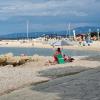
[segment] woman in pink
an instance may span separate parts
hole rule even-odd
[[[58,62],[57,56],[58,54],[62,54],[61,51],[61,50],[62,49],[58,48],[57,49],[55,52],[53,58],[54,56],[54,62],[58,63],[56,62]]]

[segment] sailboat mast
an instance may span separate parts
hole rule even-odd
[[[70,22],[68,25],[68,33],[70,39]]]
[[[29,37],[29,21],[27,21],[27,40]]]

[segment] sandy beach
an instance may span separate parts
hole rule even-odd
[[[83,59],[85,57],[76,57],[74,62],[63,64],[49,65],[45,65],[45,61],[47,61],[44,59],[51,59],[51,57],[39,57],[39,60],[37,61],[32,62],[28,62],[23,65],[18,66],[14,67],[11,65],[4,66],[0,66],[0,95],[3,95],[11,92],[12,91],[16,90],[17,89],[24,88],[22,87],[28,86],[33,84],[37,84],[51,80],[52,80],[58,77],[63,77],[63,75],[69,75],[79,73],[87,70],[96,68],[96,67],[100,66],[100,62],[96,60],[92,61],[91,60]]]
[[[20,47],[33,48],[31,47],[40,48],[54,48],[52,46],[44,41],[34,40],[27,40],[29,41],[25,40],[4,40],[0,41],[0,47],[18,47],[22,48]],[[78,45],[68,46],[63,46],[63,48],[67,49],[80,50],[89,50],[100,51],[100,41],[95,41],[89,46],[81,46],[77,44]],[[57,46],[54,47],[57,48]]]
[[[52,59],[52,57],[36,56],[35,55],[35,59],[36,60],[31,60],[25,63],[23,63],[14,67],[13,66],[9,64],[4,66],[0,66],[0,95],[4,95],[18,89],[35,84],[38,84],[52,80],[56,78],[65,76],[69,75],[73,75],[78,73],[83,72],[87,70],[94,69],[100,66],[100,58],[96,57],[92,60],[89,58],[86,59],[85,57],[75,57],[75,58],[74,62],[67,63],[63,64],[49,65],[51,64],[45,65],[45,64],[47,61]],[[29,47],[46,48],[54,48],[48,44],[47,44],[40,42],[35,41],[33,44],[32,41],[25,42],[14,40],[13,43],[10,39],[10,41],[0,41],[0,47],[24,47],[31,48]],[[73,46],[64,46],[62,47],[68,49],[81,50],[91,50],[100,51],[100,42],[96,41],[94,43],[89,46],[81,46],[77,45]],[[8,59],[10,62],[9,56]],[[24,60],[27,59],[26,57]],[[34,57],[32,58],[34,59]],[[23,61],[22,59],[21,61]],[[17,58],[18,60],[18,57]]]

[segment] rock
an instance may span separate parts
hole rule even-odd
[[[6,63],[7,59],[4,57],[0,57],[0,65],[6,65]]]

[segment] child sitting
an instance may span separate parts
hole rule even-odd
[[[63,56],[65,61],[67,62],[71,62],[75,59],[73,58],[72,58],[68,56],[67,56],[64,54]]]

